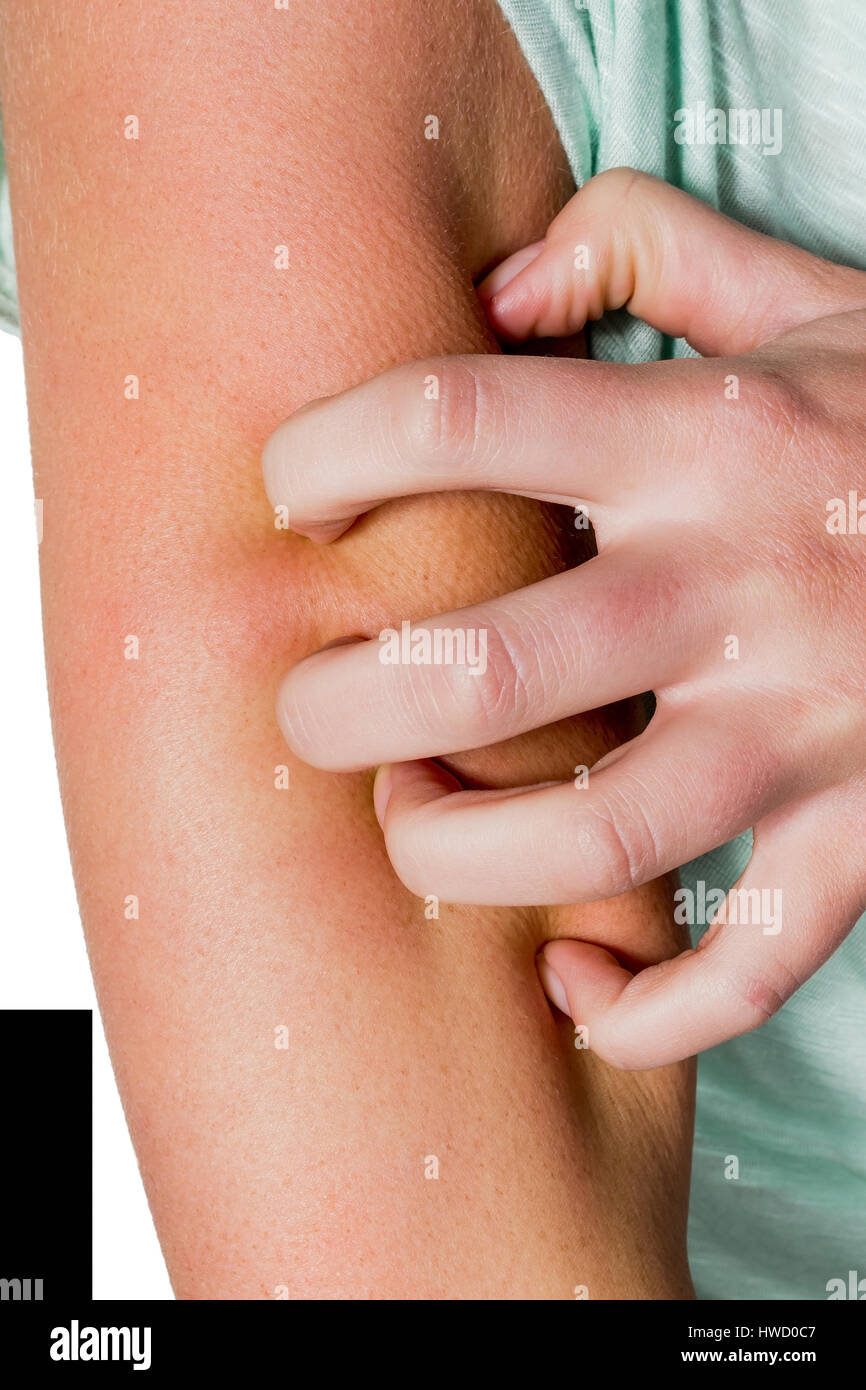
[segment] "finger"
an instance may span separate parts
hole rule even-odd
[[[436,762],[426,761],[391,766],[386,764],[379,767],[374,780],[373,791],[374,809],[380,825],[384,830],[385,815],[394,790],[396,776],[402,804],[408,811],[419,805],[425,805],[461,790],[461,784],[453,774]]]
[[[649,881],[744,831],[800,786],[784,766],[785,752],[770,730],[755,729],[754,742],[744,740],[741,705],[660,711],[642,735],[569,784],[515,791],[471,791],[442,796],[439,784],[424,787],[424,763],[393,766],[391,796],[383,813],[387,848],[396,872],[406,886],[419,895],[435,894],[447,902],[499,905],[570,904],[609,898]]]
[[[324,769],[345,771],[478,748],[681,679],[719,643],[712,609],[688,559],[688,542],[671,557],[649,546],[613,545],[583,565],[509,595],[416,624],[404,621],[382,631],[376,640],[329,648],[299,663],[287,675],[278,694],[278,718],[291,750],[305,762]]]
[[[271,505],[286,509],[290,529],[321,539],[333,539],[361,513],[390,498],[453,490],[499,490],[588,508],[589,514],[640,494],[660,500],[659,460],[664,460],[664,487],[672,489],[694,463],[694,441],[698,418],[719,393],[702,362],[673,362],[631,366],[565,359],[513,358],[493,354],[435,359],[395,368],[347,392],[309,405],[281,424],[265,445],[262,468]]]
[[[859,852],[863,820],[835,804],[829,814],[825,796],[796,811],[778,814],[757,830],[755,853],[744,875],[725,900],[718,919],[698,948],[632,976],[605,949],[569,941],[555,941],[545,946],[540,971],[548,996],[586,1031],[587,1046],[616,1066],[638,1069],[665,1066],[764,1024],[837,947],[866,906],[866,887]],[[857,856],[838,853],[839,844],[856,848]],[[680,895],[681,909],[691,904]]]
[[[866,276],[861,272],[837,266],[793,246],[748,229],[667,183],[630,169],[613,169],[594,177],[575,195],[551,225],[542,252],[535,244],[496,268],[478,290],[496,334],[519,342],[530,337],[556,337],[573,334],[608,310],[626,307],[632,314],[672,337],[683,337],[704,355],[743,353],[802,323],[866,305]]]

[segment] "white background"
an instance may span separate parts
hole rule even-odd
[[[0,430],[4,491],[0,517],[0,589],[2,593],[4,676],[0,690],[0,871],[5,909],[0,936],[0,1009],[94,1008],[93,1249],[93,1293],[95,1299],[169,1299],[173,1297],[149,1212],[110,1065],[89,971],[68,857],[51,738],[42,649],[37,540],[20,341],[0,331]]]

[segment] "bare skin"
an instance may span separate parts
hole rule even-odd
[[[33,0],[7,0],[0,77],[13,199],[34,463],[44,514],[42,568],[49,679],[64,803],[88,944],[113,1061],[174,1288],[179,1298],[555,1298],[689,1298],[685,1230],[693,1077],[689,1064],[626,1076],[574,1046],[571,1025],[552,1014],[537,977],[535,953],[552,936],[581,937],[613,947],[630,964],[660,960],[679,949],[664,883],[581,909],[443,907],[435,920],[393,874],[373,812],[370,773],[336,775],[309,768],[288,754],[273,713],[283,671],[328,641],[488,598],[563,569],[578,558],[555,513],[523,498],[414,498],[383,507],[327,550],[277,529],[259,482],[261,444],[291,409],[425,354],[494,351],[472,285],[496,261],[539,235],[572,189],[542,100],[495,6],[398,0],[260,11],[226,0],[217,26],[183,5],[152,4],[143,15],[105,0],[63,12]],[[629,736],[635,713],[623,706],[453,759],[469,785],[503,786],[566,774]],[[439,114],[440,140],[423,139],[427,113]],[[139,116],[139,139],[123,138],[127,115]]]

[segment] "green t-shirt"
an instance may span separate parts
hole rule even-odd
[[[17,333],[18,321],[18,307],[16,289],[9,195],[2,139],[2,126],[0,126],[0,326]]]

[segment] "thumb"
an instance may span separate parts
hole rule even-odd
[[[570,201],[549,227],[545,241],[523,249],[497,267],[478,289],[493,331],[511,341],[571,335],[605,312],[623,307],[665,334],[686,339],[702,355],[742,354],[790,329],[814,319],[866,306],[866,273],[837,266],[789,244],[750,230],[665,182],[631,169],[607,170],[589,181]]]

